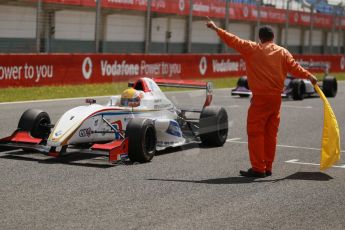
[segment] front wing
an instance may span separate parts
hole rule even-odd
[[[47,145],[47,141],[43,139],[37,138],[32,137],[28,132],[24,131],[16,130],[12,135],[4,138],[0,139],[0,152],[2,152],[21,149],[34,151],[39,152],[46,155],[57,157],[67,154],[72,153],[65,151],[68,149],[62,149],[58,151],[53,147]],[[87,153],[104,156],[108,156],[109,162],[115,162],[127,157],[128,153],[128,140],[129,139],[125,138],[120,140],[115,140],[108,143],[97,143],[93,144],[90,148],[78,148],[78,146],[72,147],[70,148],[80,152]]]

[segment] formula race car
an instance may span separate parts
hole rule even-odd
[[[317,94],[312,84],[309,80],[305,79],[300,79],[295,77],[291,75],[288,75],[285,80],[284,85],[284,89],[281,97],[287,98],[291,98],[294,100],[302,100],[306,97],[317,96]],[[310,70],[311,69],[324,70],[324,75],[322,83],[318,83],[326,97],[335,97],[337,93],[337,81],[335,77],[329,76],[328,71],[328,65],[308,65],[303,67]],[[241,97],[248,97],[252,94],[250,90],[246,76],[242,76],[244,77],[239,78],[237,82],[237,87],[231,91],[231,95],[237,95]]]
[[[29,109],[23,113],[19,121],[17,130],[10,136],[0,139],[0,152],[16,149],[21,149],[25,151],[38,151],[48,155],[57,157],[76,152],[84,152],[108,156],[111,163],[128,157],[132,162],[147,162],[151,160],[157,151],[172,147],[180,146],[193,142],[200,142],[207,146],[221,146],[226,142],[228,131],[228,116],[226,111],[223,107],[210,106],[212,99],[212,82],[187,81],[141,78],[134,83],[129,83],[129,88],[124,91],[122,95],[112,96],[106,105],[98,105],[94,99],[85,100],[90,105],[80,106],[69,110],[63,114],[55,125],[51,124],[50,116],[44,111],[37,109]],[[206,90],[206,99],[202,109],[187,109],[179,108],[170,101],[158,86],[197,88]],[[189,113],[200,113],[199,118],[186,118]]]

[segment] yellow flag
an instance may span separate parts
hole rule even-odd
[[[314,85],[316,90],[322,100],[324,104],[324,125],[323,130],[322,143],[320,163],[320,170],[324,170],[330,167],[337,162],[340,158],[340,142],[339,127],[336,118],[332,109],[327,99],[318,85]]]

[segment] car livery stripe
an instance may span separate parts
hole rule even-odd
[[[138,114],[135,112],[121,112],[117,113],[113,112],[102,112],[104,113],[100,113],[92,115],[91,117],[93,117],[101,115],[103,116],[108,115],[121,115],[134,114]]]
[[[118,108],[109,108],[107,109],[103,109],[95,112],[90,115],[81,121],[80,123],[73,126],[66,132],[67,134],[70,130],[74,129],[61,144],[62,146],[67,144],[67,143],[70,139],[80,127],[83,123],[86,120],[91,117],[99,116],[100,115],[104,116],[105,115],[118,115],[137,114],[151,112],[158,111],[160,110],[146,110],[128,111]],[[61,137],[56,140],[56,141],[60,141],[64,136],[63,134]],[[122,110],[124,112],[119,112]],[[114,111],[119,111],[117,112],[112,112]],[[53,133],[55,131],[54,129]]]
[[[149,111],[133,112],[117,113],[108,112],[104,113],[95,114],[91,117],[93,117],[101,115],[103,116],[108,115],[120,115],[135,114],[145,113],[157,111],[159,110],[151,110]]]
[[[96,116],[94,115],[103,111],[117,111],[122,109],[110,108],[112,109],[103,109],[95,112],[90,115],[84,119],[79,123],[78,123],[73,126],[68,130],[64,133],[66,134],[72,130],[75,130],[68,134],[67,138],[61,143],[62,146],[67,144],[67,143],[71,137],[72,137],[82,124],[84,121],[91,117]],[[63,135],[56,140],[56,141],[60,141],[65,135]],[[52,133],[56,132],[55,131],[55,129],[54,129]]]

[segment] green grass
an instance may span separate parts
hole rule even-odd
[[[114,95],[122,91],[127,87],[127,83],[121,82],[122,83],[98,84],[72,85],[58,86],[34,87],[24,88],[26,87],[10,88],[1,89],[0,94],[0,102],[22,101],[29,100],[51,99],[60,98],[83,97],[87,97],[107,95]]]
[[[345,79],[345,73],[330,73],[329,75],[336,77],[336,79],[340,81],[344,81]],[[322,80],[322,77],[323,79],[324,74],[315,74],[318,79],[321,80]]]
[[[90,97],[97,96],[114,95],[121,94],[122,91],[127,88],[127,82],[120,82],[118,83],[90,84],[84,85],[51,86],[43,87],[32,87],[26,88],[22,87],[12,88],[5,88],[0,90],[0,102],[4,102],[23,101],[30,100],[53,99],[60,98],[83,97]],[[237,77],[233,78],[223,78],[207,79],[213,82],[215,88],[229,88],[235,86],[238,78]],[[336,73],[331,75],[336,77],[339,80],[345,80],[345,73]],[[168,91],[177,90],[176,88],[170,87],[164,87],[163,90]],[[318,79],[322,79],[323,74],[317,74]]]

